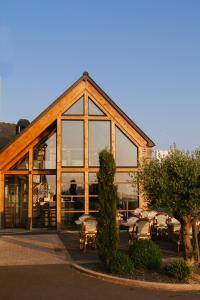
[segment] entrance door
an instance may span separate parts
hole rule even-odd
[[[28,176],[26,175],[5,175],[5,227],[8,228],[22,227],[26,228],[28,225]]]
[[[56,219],[57,213],[56,188],[56,175],[44,175],[40,174],[42,175],[33,175],[33,227],[36,228],[56,228],[57,218]]]

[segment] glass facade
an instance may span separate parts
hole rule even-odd
[[[34,147],[33,152],[33,168],[36,169],[56,169],[56,129],[55,129],[48,134],[48,135],[41,139],[41,141]]]
[[[111,150],[111,132],[110,121],[89,121],[89,166],[93,167],[98,166],[99,166],[99,152],[104,149],[107,148],[105,149]]]
[[[129,212],[134,209],[138,207],[138,185],[133,183],[134,173],[125,173],[117,172],[116,175],[115,179],[115,183],[117,186],[119,200],[118,208],[124,215],[126,219],[129,215]]]
[[[20,159],[11,169],[12,170],[28,170],[29,159],[29,155],[28,153]]]
[[[84,123],[83,121],[69,120],[65,120],[63,121],[62,122],[62,166],[65,167],[80,167],[84,165]]]
[[[57,204],[56,197],[56,175],[33,175],[33,227],[38,228],[51,228],[51,227],[55,228],[57,224],[56,223],[56,202]]]
[[[60,113],[58,122],[56,121],[43,132],[39,135],[27,151],[31,150],[9,169],[9,174],[13,172],[13,175],[5,175],[5,227],[27,227],[31,223],[33,228],[56,228],[56,226],[61,226],[61,228],[77,228],[76,221],[83,214],[90,214],[95,216],[98,212],[98,186],[97,173],[99,169],[99,152],[105,148],[113,152],[116,162],[116,172],[115,183],[118,188],[118,192],[119,202],[118,209],[126,218],[134,208],[138,207],[138,187],[132,183],[138,160],[138,148],[117,126],[115,119],[109,118],[109,114],[104,113],[89,96],[84,95],[65,111]],[[30,192],[28,186],[32,185],[32,191]],[[16,175],[18,169],[21,175]],[[32,151],[33,157],[28,156]],[[28,202],[32,206],[29,210]]]
[[[117,127],[116,128],[116,165],[120,167],[137,167],[138,160],[137,149],[137,148],[129,138]]]
[[[5,196],[5,226],[6,228],[10,228],[19,227],[28,228],[28,176],[26,175],[5,175],[5,192],[4,190]]]
[[[88,105],[89,115],[98,116],[105,116],[105,115],[101,109],[89,98]]]
[[[82,96],[78,101],[73,104],[70,108],[65,111],[63,115],[83,115],[84,113],[84,96]]]

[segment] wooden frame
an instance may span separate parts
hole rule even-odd
[[[116,157],[116,126],[135,144],[138,149],[138,160],[140,161],[144,158],[150,159],[153,143],[136,125],[131,125],[130,121],[99,87],[95,83],[88,75],[83,75],[77,82],[62,95],[45,111],[35,120],[31,124],[18,138],[0,153],[0,201],[1,227],[3,223],[4,205],[4,175],[9,174],[23,174],[29,176],[29,206],[28,211],[29,229],[32,230],[32,199],[33,175],[42,174],[46,175],[57,174],[57,230],[61,230],[61,213],[62,209],[61,204],[61,195],[62,173],[84,173],[84,184],[85,190],[84,194],[85,200],[85,213],[89,213],[89,173],[98,172],[99,167],[89,167],[89,121],[110,121],[111,133],[111,149],[114,157]],[[84,167],[62,167],[62,120],[81,120],[84,124]],[[57,144],[56,149],[57,155],[56,170],[33,170],[33,148],[45,134],[46,129],[56,121],[57,131]],[[63,115],[63,112],[72,106],[82,96],[84,96],[84,115]],[[17,161],[23,157],[27,153],[29,153],[29,170],[12,170],[10,169]],[[106,116],[102,116],[94,115],[95,116],[88,115],[88,105],[89,97]],[[140,172],[142,168],[136,167],[122,167],[116,167],[116,172]],[[140,206],[143,206],[143,199],[141,195],[139,197]]]

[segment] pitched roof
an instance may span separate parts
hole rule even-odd
[[[0,167],[6,164],[3,158],[9,157],[9,160],[13,158],[13,152],[12,146],[16,141],[17,152],[21,151],[23,146],[27,145],[30,141],[29,142],[30,135],[32,128],[38,131],[45,130],[41,128],[45,122],[49,123],[51,120],[56,121],[52,118],[56,118],[56,116],[51,114],[52,110],[58,105],[60,108],[60,103],[62,107],[64,99],[68,98],[70,94],[72,94],[76,87],[83,85],[83,83],[87,81],[90,85],[94,87],[102,97],[106,99],[115,110],[128,122],[130,126],[134,128],[137,133],[147,142],[147,146],[151,147],[155,146],[154,142],[126,115],[117,105],[96,83],[89,75],[87,72],[84,72],[82,76],[72,85],[60,96],[50,105],[36,118],[31,122],[29,126],[28,126],[9,143],[5,147],[0,150]],[[22,143],[22,135],[25,139]],[[15,151],[15,155],[17,154]]]
[[[10,123],[0,122],[0,150],[4,148],[6,146],[12,141],[13,141],[16,135],[16,124]]]

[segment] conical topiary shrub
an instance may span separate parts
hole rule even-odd
[[[99,208],[99,212],[97,218],[98,223],[97,240],[97,247],[99,256],[102,261],[108,265],[109,265],[112,259],[117,253],[119,237],[119,230],[116,221],[116,211],[118,199],[117,194],[117,188],[114,184],[114,179],[116,168],[114,159],[112,153],[111,153],[105,149],[100,152],[99,157],[100,167],[97,175],[98,179],[99,199],[98,197]]]

